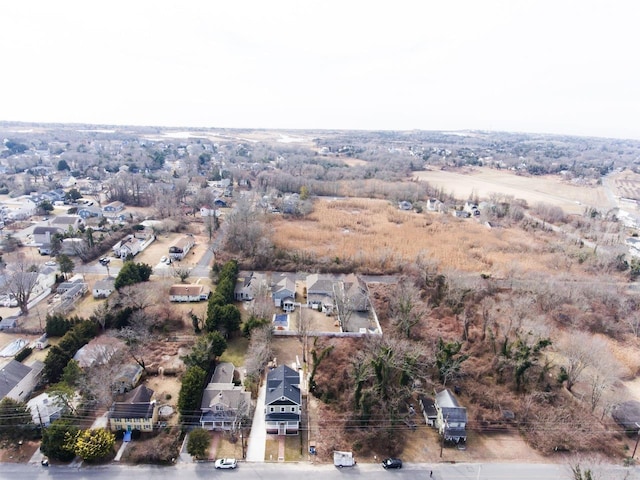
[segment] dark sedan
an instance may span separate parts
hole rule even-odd
[[[397,458],[388,458],[383,460],[382,464],[383,468],[388,469],[397,469],[402,468],[402,463],[401,459]]]

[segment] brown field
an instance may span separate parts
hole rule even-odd
[[[465,199],[472,195],[476,195],[482,199],[486,199],[493,193],[499,193],[512,196],[516,199],[523,199],[531,206],[540,203],[544,203],[560,207],[567,213],[584,213],[585,205],[607,210],[615,206],[607,196],[604,187],[596,185],[574,185],[563,180],[557,176],[522,176],[508,170],[500,170],[480,167],[457,170],[435,170],[414,172],[414,177],[430,184],[459,199]]]
[[[284,250],[303,252],[318,259],[325,259],[362,266],[370,271],[392,271],[398,265],[408,262],[415,262],[418,257],[437,260],[443,269],[452,268],[468,272],[483,272],[498,276],[504,275],[507,270],[534,271],[555,271],[565,262],[560,262],[553,246],[554,240],[553,234],[519,229],[490,228],[472,219],[461,220],[448,215],[401,211],[385,200],[356,198],[350,199],[322,199],[315,200],[313,213],[301,220],[292,220],[280,217],[273,219],[275,245]]]

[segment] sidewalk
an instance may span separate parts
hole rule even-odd
[[[250,436],[249,435],[246,457],[246,461],[251,462],[264,462],[266,446],[266,432],[264,408],[264,404],[266,392],[266,382],[265,380],[260,388],[254,414]]]

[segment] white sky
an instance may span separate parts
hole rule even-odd
[[[634,0],[416,0],[412,1],[306,0],[202,0],[129,0],[125,1],[7,0],[0,3],[0,120],[201,127],[432,130],[481,129],[640,138],[640,3]]]

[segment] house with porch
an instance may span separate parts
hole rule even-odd
[[[205,389],[202,396],[200,424],[205,430],[226,431],[236,431],[242,419],[249,416],[251,403],[250,393],[245,391],[243,387],[235,385],[233,381],[235,366],[228,361],[217,365],[210,382]]]
[[[274,278],[276,281],[271,288],[272,294],[272,298],[276,307],[282,308],[283,311],[288,312],[292,312],[295,308],[295,304],[296,286],[295,279],[285,274],[278,278]]]
[[[267,381],[265,399],[265,422],[267,434],[290,435],[296,435],[299,431],[301,413],[302,401],[300,386],[300,374],[291,368],[285,365],[281,365],[268,372]]]

